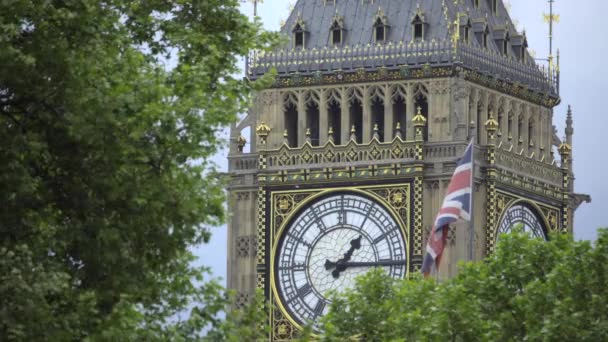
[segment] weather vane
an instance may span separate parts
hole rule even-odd
[[[246,56],[245,67],[245,75],[249,77],[249,71],[252,58],[254,62],[254,64],[257,57],[257,53],[255,50],[251,52]],[[263,0],[240,0],[243,2],[248,2],[252,3],[253,7],[253,18],[257,17],[258,13],[257,11],[258,7],[258,3],[263,3]]]
[[[553,5],[555,2],[555,0],[548,0],[550,10],[549,14],[543,14],[544,21],[549,23],[549,54],[548,59],[549,67],[548,65],[549,71],[550,75],[553,68],[553,23],[559,23],[560,18],[559,14],[555,14],[553,11]]]

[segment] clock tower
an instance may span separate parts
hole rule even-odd
[[[456,275],[458,260],[481,260],[494,251],[499,235],[520,223],[533,235],[546,240],[553,233],[571,233],[573,212],[588,197],[573,193],[572,152],[572,113],[569,108],[564,140],[558,137],[553,127],[553,108],[559,104],[559,68],[551,61],[548,68],[539,67],[529,53],[525,34],[516,30],[501,0],[424,0],[298,0],[282,29],[287,43],[271,53],[255,55],[248,66],[248,77],[253,80],[275,69],[278,74],[272,87],[257,93],[246,117],[232,127],[229,160],[229,197],[228,286],[238,291],[237,305],[245,304],[257,289],[262,290],[269,302],[270,341],[292,341],[305,324],[315,324],[329,307],[328,293],[351,287],[356,276],[378,266],[393,278],[403,278],[421,268],[425,243],[458,160],[470,140],[474,140],[473,223],[451,226],[438,278]]]

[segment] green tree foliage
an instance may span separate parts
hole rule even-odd
[[[208,159],[222,143],[217,133],[246,108],[252,88],[267,85],[268,78],[254,84],[237,77],[239,59],[253,49],[265,49],[275,42],[277,36],[267,33],[239,12],[237,0],[101,0],[34,1],[28,0],[0,0],[0,340],[49,340],[56,341],[90,339],[127,340],[144,333],[147,339],[161,338],[173,328],[179,334],[179,327],[165,322],[195,299],[213,305],[226,295],[214,284],[199,288],[190,280],[201,279],[204,271],[191,268],[189,247],[209,240],[209,227],[223,222],[223,184]],[[213,319],[201,308],[198,322],[190,322],[191,334]]]
[[[586,241],[573,241],[569,236],[553,236],[549,242],[529,238],[526,234],[518,233],[502,236],[497,251],[483,262],[462,264],[458,277],[440,283],[414,275],[411,279],[400,281],[391,280],[380,270],[372,271],[358,280],[354,289],[336,296],[329,313],[322,322],[325,333],[320,338],[325,341],[363,340],[370,341],[607,341],[608,336],[608,230],[602,230],[594,246]]]

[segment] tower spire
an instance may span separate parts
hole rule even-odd
[[[570,105],[568,105],[565,133],[566,135],[566,141],[568,145],[572,146],[572,137],[574,132],[573,127],[573,123],[572,110]]]
[[[250,51],[247,56],[245,62],[245,72],[246,78],[249,74],[249,70],[252,59],[255,62],[257,56],[257,52],[255,51]],[[263,0],[241,0],[244,2],[251,2],[253,6],[253,20],[258,14],[258,3],[263,3]]]
[[[553,9],[553,5],[555,2],[555,0],[548,0],[549,6],[549,14],[544,14],[544,21],[549,24],[549,45],[548,68],[549,74],[550,76],[553,69],[553,27],[554,23],[559,23],[560,18],[559,14],[554,13]]]

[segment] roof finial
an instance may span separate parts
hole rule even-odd
[[[553,23],[559,23],[560,18],[559,14],[555,14],[553,11],[553,5],[555,2],[555,0],[548,0],[549,5],[550,9],[549,14],[543,14],[544,21],[549,23],[549,55],[547,59],[548,61],[548,67],[549,75],[551,75],[551,71],[553,68]]]

